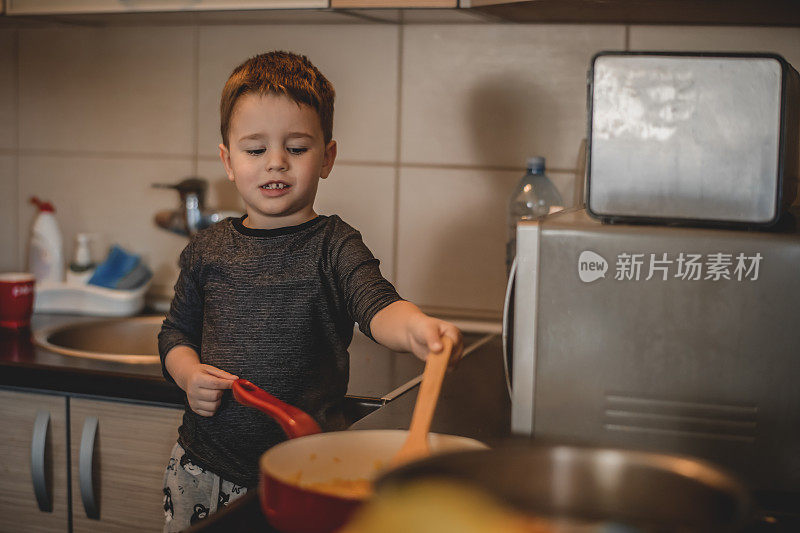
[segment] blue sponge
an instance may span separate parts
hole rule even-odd
[[[148,267],[143,262],[139,262],[135,268],[125,276],[119,280],[115,287],[117,290],[132,290],[140,287],[149,281],[152,277],[152,273]]]
[[[115,244],[110,250],[106,260],[98,266],[88,282],[89,284],[113,289],[116,288],[119,281],[134,270],[140,264],[140,256],[130,253]]]

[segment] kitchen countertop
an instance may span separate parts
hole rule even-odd
[[[182,405],[184,396],[180,389],[163,378],[160,364],[131,364],[61,355],[35,345],[32,340],[31,331],[63,325],[68,323],[100,320],[96,317],[81,317],[70,315],[34,314],[30,330],[15,332],[0,329],[0,386],[31,388],[76,394],[96,395],[123,399]],[[425,364],[409,354],[394,352],[374,342],[357,330],[349,349],[351,357],[350,379],[347,396],[376,405],[388,402],[403,393],[409,382],[422,373]],[[465,348],[486,336],[480,334],[464,334]],[[157,340],[153,339],[154,354],[157,349]]]

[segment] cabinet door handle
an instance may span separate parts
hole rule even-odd
[[[513,361],[509,358],[513,357],[512,350],[508,349],[513,337],[513,323],[511,323],[513,316],[514,292],[516,272],[518,264],[516,256],[512,263],[507,284],[504,305],[502,329],[502,343],[504,370],[507,389],[509,393],[509,397],[513,397],[512,393]]]
[[[82,432],[79,455],[79,480],[81,497],[87,517],[97,519],[99,518],[99,510],[95,494],[93,479],[93,463],[95,440],[98,427],[98,417],[86,417]]]
[[[39,509],[44,512],[52,512],[52,503],[47,485],[46,466],[46,444],[49,427],[50,415],[47,411],[39,410],[37,414],[34,425],[31,447],[31,474],[34,492]]]

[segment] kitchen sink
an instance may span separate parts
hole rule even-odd
[[[37,330],[33,334],[34,343],[50,351],[65,355],[93,359],[135,364],[160,364],[157,339],[164,317],[156,316],[106,319],[76,322]],[[349,424],[353,423],[381,407],[384,403],[371,398],[347,396],[344,403],[345,416]]]
[[[158,352],[157,338],[164,316],[146,316],[140,317],[109,319],[75,323],[37,330],[33,335],[34,343],[48,350],[65,355],[134,364],[160,364]]]

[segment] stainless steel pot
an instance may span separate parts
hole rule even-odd
[[[429,478],[442,478],[477,486],[518,510],[546,517],[572,519],[583,522],[624,524],[638,531],[703,532],[737,531],[743,527],[749,518],[751,506],[749,492],[741,482],[728,473],[706,462],[687,457],[618,449],[557,445],[516,445],[486,450],[459,452],[418,461],[392,471],[375,481],[378,493],[386,489]]]

